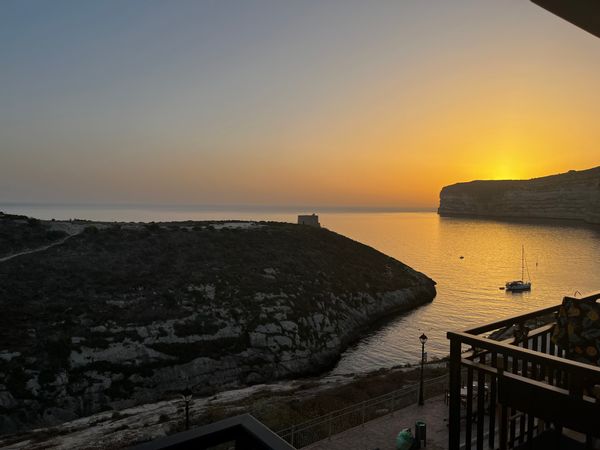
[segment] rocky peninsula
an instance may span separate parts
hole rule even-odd
[[[19,237],[11,241],[9,232],[3,234],[11,249],[0,248],[0,309],[0,431],[9,432],[33,426],[52,425],[101,411],[114,410],[171,398],[186,387],[201,395],[267,381],[320,373],[333,365],[345,348],[383,318],[431,301],[435,295],[435,282],[391,257],[326,229],[272,222],[216,222],[108,223],[44,221],[0,214],[0,228],[14,232]]]
[[[578,171],[572,170],[566,173],[525,180],[495,180],[463,182],[444,187],[440,194],[440,205],[438,211],[439,215],[461,215],[515,218],[567,219],[596,224],[600,223],[600,166],[591,169]]]

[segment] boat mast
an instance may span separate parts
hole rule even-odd
[[[524,281],[524,245],[522,245],[522,273],[521,280]]]

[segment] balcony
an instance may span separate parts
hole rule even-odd
[[[230,448],[250,450],[293,450],[294,448],[264,425],[249,414],[244,414],[190,430],[135,446],[132,450],[177,450],[219,448]]]
[[[542,449],[599,448],[600,426],[600,404],[598,398],[600,382],[600,366],[573,360],[574,355],[564,348],[556,345],[552,338],[553,329],[562,305],[551,307],[459,332],[447,332],[450,343],[449,436],[449,449],[514,449],[525,448]],[[595,303],[600,297],[600,292],[581,299],[565,297],[563,304]],[[514,336],[503,339],[497,337],[502,330]],[[564,309],[561,317],[567,317]]]

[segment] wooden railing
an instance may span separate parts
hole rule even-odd
[[[544,317],[546,322],[559,310],[560,304],[530,313],[495,322],[460,332],[447,332],[450,343],[450,377],[449,450],[490,448],[511,449],[530,442],[542,432],[555,431],[559,437],[563,425],[584,434],[590,449],[594,436],[600,437],[600,405],[584,394],[585,389],[600,383],[600,367],[565,359],[565,353],[551,342],[552,323],[542,324]],[[504,340],[495,340],[482,336],[496,330],[512,326],[516,330],[515,337]],[[589,414],[595,411],[595,426],[589,427],[583,412]],[[556,401],[568,405],[568,415],[558,413],[562,410],[556,408]],[[524,393],[537,393],[534,398]],[[587,298],[600,298],[598,294]],[[544,413],[554,411],[553,416]],[[522,400],[529,397],[529,403]]]

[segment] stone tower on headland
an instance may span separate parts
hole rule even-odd
[[[316,227],[320,227],[319,218],[318,220],[318,215],[317,215],[313,213],[312,215],[298,215],[298,224],[303,225],[307,225]]]

